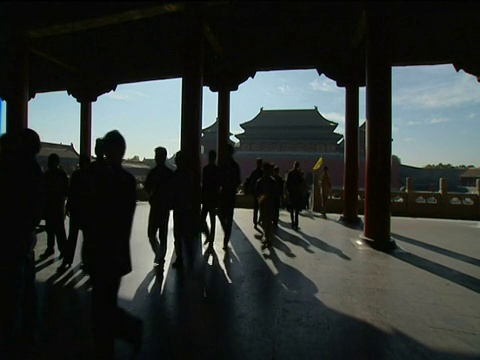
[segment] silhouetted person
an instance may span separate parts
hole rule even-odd
[[[145,183],[145,189],[149,197],[150,209],[147,232],[150,244],[155,255],[154,264],[157,266],[164,263],[167,247],[168,226],[170,211],[173,206],[173,199],[172,195],[173,185],[172,181],[173,177],[173,171],[166,166],[165,163],[167,156],[167,150],[163,147],[157,147],[155,150],[155,157],[156,165],[147,175]]]
[[[67,240],[66,253],[62,263],[58,270],[61,272],[72,265],[75,253],[79,230],[81,230],[85,239],[88,218],[90,215],[91,185],[91,180],[89,168],[90,164],[90,157],[85,155],[80,155],[79,162],[79,169],[75,170],[71,176],[67,194],[66,210],[69,217],[69,234]]]
[[[304,205],[304,198],[302,189],[303,187],[303,178],[302,174],[300,170],[300,166],[298,161],[296,161],[293,168],[288,173],[286,182],[285,186],[289,204],[290,215],[291,219],[292,227],[294,230],[298,230],[298,218],[299,212],[303,209]]]
[[[262,248],[272,247],[273,228],[275,217],[277,192],[277,185],[275,179],[272,177],[273,173],[273,166],[268,163],[263,163],[263,173],[261,178],[256,182],[256,193],[258,197],[261,225],[264,231],[265,239],[263,243]]]
[[[258,180],[262,177],[263,172],[262,168],[263,164],[263,160],[260,158],[256,158],[256,168],[252,172],[248,179],[247,184],[247,193],[252,194],[254,198],[253,219],[254,227],[257,227],[258,223],[258,214],[259,210],[258,195],[255,191],[256,191],[256,184]]]
[[[328,172],[328,168],[326,165],[323,169],[323,173],[320,178],[320,189],[322,202],[321,207],[321,213],[324,218],[326,218],[327,205],[329,196],[330,196],[332,186],[331,184],[331,180]]]
[[[44,173],[45,181],[45,210],[44,214],[47,237],[47,248],[41,256],[42,259],[54,254],[55,242],[56,238],[59,251],[62,258],[66,256],[66,241],[67,243],[65,228],[65,204],[68,188],[68,178],[66,173],[59,168],[60,159],[57,154],[53,153],[48,156],[48,170]]]
[[[220,186],[221,186],[221,176],[220,169],[216,164],[216,160],[217,154],[215,150],[209,150],[209,163],[203,168],[202,177],[202,199],[201,222],[202,230],[207,236],[206,242],[213,246],[215,234],[216,212],[218,206]],[[206,221],[207,214],[209,215],[210,221],[210,228],[209,230]]]
[[[91,234],[84,239],[84,249],[83,253],[85,268],[90,275],[92,286],[92,321],[95,350],[97,359],[114,359],[114,336],[118,336],[133,343],[137,351],[141,340],[141,321],[134,318],[126,312],[118,307],[117,299],[121,278],[132,271],[130,251],[130,236],[136,204],[136,182],[134,176],[124,170],[121,164],[126,148],[126,144],[123,136],[115,130],[106,134],[104,138],[105,151],[107,166],[101,176],[96,176],[94,180],[91,226]]]
[[[191,210],[191,206],[193,186],[193,181],[191,173],[186,166],[185,158],[182,151],[178,151],[175,157],[175,161],[177,168],[174,173],[173,180],[173,192],[174,196],[173,205],[174,229],[174,242],[176,257],[176,261],[171,265],[175,268],[181,267],[183,264],[183,250],[184,244],[190,251],[191,245],[192,227]]]
[[[98,171],[102,171],[104,170],[106,166],[105,151],[104,139],[100,138],[96,139],[95,147],[94,151],[96,156],[95,160],[92,162],[90,168],[93,173],[97,173]]]
[[[273,170],[273,174],[272,177],[274,178],[275,182],[275,187],[276,191],[275,202],[274,225],[276,226],[278,225],[280,209],[281,208],[283,204],[284,190],[284,180],[279,174],[279,167],[275,166]]]
[[[226,157],[224,163],[220,167],[222,181],[219,199],[219,217],[224,233],[223,249],[227,249],[230,239],[232,230],[234,210],[237,190],[241,182],[240,168],[237,162],[233,159],[234,149],[232,145],[228,143]]]
[[[40,148],[40,139],[37,133],[30,129],[25,129],[13,135],[9,134],[2,138],[2,153],[0,162],[0,288],[2,299],[0,310],[0,354],[8,359],[33,359],[34,345],[34,336],[36,321],[36,293],[35,289],[34,248],[36,244],[36,228],[40,222],[43,205],[44,190],[43,183],[43,174],[36,158]]]

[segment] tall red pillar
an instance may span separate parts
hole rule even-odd
[[[5,97],[7,105],[6,114],[6,130],[8,133],[15,132],[28,127],[28,102],[30,97],[29,80],[29,53],[26,41],[21,35],[15,38],[15,43],[10,49],[11,51],[8,55],[9,81],[8,88],[8,92]]]
[[[346,118],[344,152],[344,190],[343,188],[344,204],[343,215],[340,220],[348,224],[357,224],[360,220],[358,216],[358,190],[359,168],[358,134],[359,112],[359,87],[355,84],[350,84],[346,86]]]
[[[392,139],[391,98],[391,52],[390,19],[384,14],[375,14],[369,13],[367,17],[366,62],[366,111],[367,115],[366,130],[366,169],[365,202],[365,214],[364,237],[372,247],[383,250],[392,249],[395,245],[390,235],[391,217],[391,143]]]
[[[221,88],[218,93],[218,125],[217,140],[218,160],[218,164],[223,164],[226,157],[227,147],[229,142],[230,130],[230,91],[225,88]]]
[[[187,9],[185,36],[185,55],[184,72],[182,82],[182,103],[181,126],[181,149],[185,156],[187,163],[187,167],[192,171],[193,177],[193,184],[192,207],[193,230],[198,234],[200,213],[201,189],[201,147],[202,111],[203,69],[203,25],[201,15],[194,13],[194,4],[192,4],[193,9]]]
[[[92,126],[92,101],[81,101],[80,122],[80,154],[85,156],[91,157],[91,140],[92,136],[91,132]]]

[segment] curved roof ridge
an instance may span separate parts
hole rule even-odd
[[[259,112],[255,117],[248,121],[241,123],[240,126],[244,130],[251,127],[268,127],[285,126],[316,127],[314,128],[323,127],[333,127],[332,132],[338,125],[338,123],[327,119],[319,112],[316,106],[312,109],[274,109],[266,110],[262,107]],[[319,117],[321,121],[317,121]]]
[[[202,133],[203,137],[206,133],[217,133],[218,131],[218,116],[215,121],[210,125],[202,129]],[[233,135],[230,131],[230,136]]]

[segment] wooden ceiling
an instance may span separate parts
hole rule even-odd
[[[342,85],[350,78],[352,58],[357,60],[360,78],[364,80],[365,36],[364,10],[374,11],[389,17],[392,28],[392,66],[439,64],[453,64],[476,76],[480,76],[480,49],[478,42],[480,27],[476,6],[467,2],[450,3],[434,2],[429,3],[397,2],[374,3],[366,2],[255,2],[226,1],[195,3],[174,2],[103,2],[79,3],[61,2],[31,3],[0,3],[0,82],[6,81],[9,46],[17,29],[26,34],[30,50],[30,88],[32,93],[66,90],[80,83],[93,85],[103,83],[120,84],[159,79],[177,78],[182,76],[185,50],[187,11],[192,6],[204,19],[205,48],[204,84],[214,89],[219,69],[230,69],[229,74],[238,82],[244,81],[258,71],[297,69],[317,69]]]

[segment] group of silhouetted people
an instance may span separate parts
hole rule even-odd
[[[117,298],[121,278],[132,271],[130,252],[130,236],[136,204],[136,182],[134,176],[124,170],[121,164],[126,148],[125,138],[117,131],[110,131],[95,143],[96,160],[91,165],[89,157],[81,156],[78,170],[74,171],[70,180],[60,166],[60,157],[56,154],[51,154],[48,159],[48,169],[43,173],[36,159],[41,144],[38,134],[30,129],[24,129],[16,133],[7,133],[0,137],[0,230],[2,234],[0,254],[0,284],[5,304],[0,307],[1,315],[1,353],[7,359],[28,359],[34,357],[36,308],[35,277],[35,258],[36,232],[41,220],[45,219],[45,229],[47,233],[47,250],[39,257],[44,260],[55,253],[55,239],[63,262],[58,271],[62,272],[72,265],[79,229],[83,232],[82,267],[89,274],[92,286],[92,321],[96,359],[112,359],[114,355],[114,337],[118,336],[132,343],[137,352],[141,344],[142,322],[118,307]],[[64,225],[65,213],[70,216],[69,235],[67,239]]]
[[[130,237],[136,205],[136,179],[121,166],[126,149],[126,141],[116,129],[109,132],[95,143],[95,161],[90,162],[90,156],[80,155],[78,168],[69,178],[61,167],[59,155],[53,153],[48,156],[48,168],[44,173],[36,160],[41,145],[39,135],[31,129],[24,129],[16,133],[8,133],[0,136],[0,229],[2,236],[0,243],[0,285],[4,301],[1,311],[1,352],[8,359],[28,359],[34,357],[36,307],[35,278],[35,255],[36,235],[41,219],[45,220],[48,247],[39,257],[41,261],[55,254],[55,243],[63,260],[57,271],[61,274],[73,265],[79,231],[83,233],[81,267],[90,277],[92,288],[92,322],[96,359],[110,359],[114,358],[114,338],[118,336],[132,343],[136,352],[140,348],[143,323],[117,306],[117,299],[121,278],[132,271],[130,251]],[[205,234],[205,244],[211,248],[214,244],[216,215],[224,231],[223,246],[226,251],[231,237],[236,196],[241,180],[240,167],[233,158],[234,148],[229,144],[223,161],[217,166],[217,151],[209,150],[208,163],[202,170],[201,213],[196,215],[193,204],[194,178],[182,150],[175,154],[176,169],[172,170],[166,165],[167,149],[158,146],[155,150],[156,166],[149,172],[144,185],[150,205],[147,233],[154,255],[154,266],[162,271],[165,261],[170,213],[173,209],[175,260],[172,266],[177,269],[183,267],[185,254],[193,262],[193,239],[200,233]],[[244,184],[245,192],[254,196],[253,227],[262,226],[264,238],[262,249],[271,247],[274,227],[278,226],[280,207],[289,209],[292,229],[299,230],[298,215],[305,207],[306,181],[297,161],[284,179],[279,175],[279,166],[257,159],[257,167]],[[323,203],[332,186],[326,166],[320,180]],[[65,229],[65,216],[70,217],[68,238]],[[199,214],[200,224],[195,225],[195,219]],[[321,213],[325,216],[325,205]],[[206,224],[209,216],[210,227]]]
[[[309,193],[306,180],[302,171],[301,171],[299,162],[295,161],[292,169],[287,172],[285,181],[279,174],[279,167],[260,158],[256,159],[256,167],[251,173],[244,183],[244,190],[247,195],[253,195],[253,223],[255,228],[258,229],[258,225],[262,226],[264,236],[262,248],[268,248],[272,246],[273,229],[278,225],[280,209],[284,207],[289,211],[292,229],[299,230],[299,213],[308,206]],[[324,167],[324,171],[320,179],[320,186],[322,197],[322,215],[326,218],[326,209],[327,199],[331,190],[331,183],[328,171],[328,167]]]
[[[222,164],[217,165],[217,155],[215,150],[209,151],[209,162],[202,170],[202,180],[200,226],[196,229],[194,220],[199,214],[194,213],[195,209],[192,205],[193,189],[193,175],[187,165],[184,153],[180,151],[175,154],[175,162],[176,168],[174,172],[166,166],[167,152],[164,147],[156,147],[155,152],[156,166],[148,173],[145,183],[145,189],[149,198],[150,209],[147,232],[150,244],[154,253],[154,266],[163,271],[167,247],[168,225],[171,210],[173,210],[173,228],[176,259],[172,265],[175,268],[181,268],[184,263],[184,256],[188,257],[190,264],[193,260],[193,241],[198,230],[206,236],[206,242],[212,247],[215,236],[215,230],[216,216],[218,216],[224,232],[223,247],[227,250],[232,230],[234,209],[237,190],[241,182],[240,169],[237,163],[233,158],[234,150],[230,144],[227,148],[226,156]],[[210,219],[210,228],[208,227],[206,219],[208,214]]]

